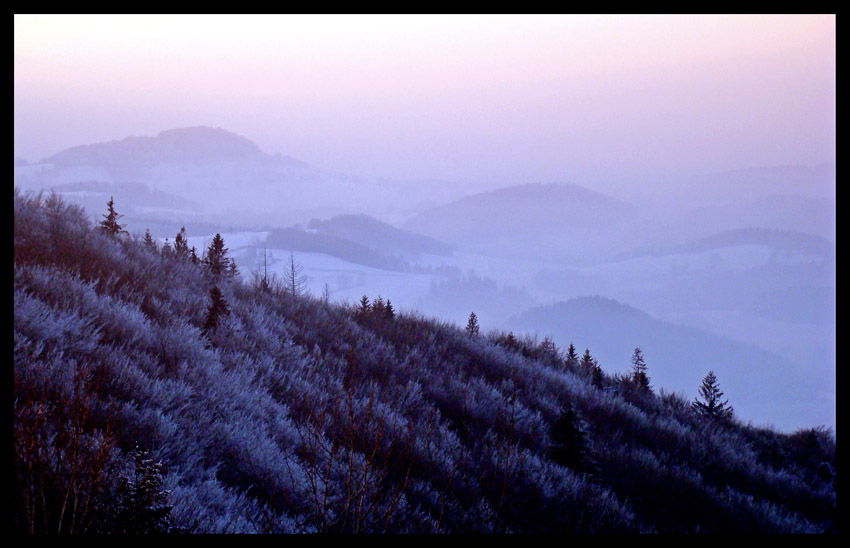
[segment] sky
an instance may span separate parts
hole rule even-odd
[[[672,174],[702,173],[757,166],[835,162],[835,15],[546,16],[214,15],[157,16],[153,15],[15,15],[14,117],[15,155],[35,162],[67,147],[199,125],[225,128],[255,141],[265,152],[289,155],[324,169],[374,177],[514,183],[562,181],[581,183]]]

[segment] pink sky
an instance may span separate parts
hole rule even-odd
[[[402,178],[493,179],[517,182],[627,177],[631,174],[706,172],[740,167],[835,161],[835,17],[827,16],[24,16],[15,16],[15,154],[34,161],[71,146],[193,125],[221,126],[256,141],[266,152],[287,154],[324,168],[359,174]]]

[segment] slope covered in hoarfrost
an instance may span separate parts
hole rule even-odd
[[[551,344],[499,333],[477,334],[411,313],[392,314],[386,306],[357,309],[228,276],[177,252],[132,235],[111,236],[90,224],[82,210],[53,196],[46,199],[16,192],[14,227],[15,528],[22,531],[347,532],[818,532],[835,530],[835,438],[819,428],[784,434],[739,423],[711,421],[697,415],[682,397],[644,390],[628,379],[583,367]]]

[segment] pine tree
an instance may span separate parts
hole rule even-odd
[[[572,408],[571,404],[568,404],[566,409],[562,409],[561,414],[553,426],[551,435],[553,444],[549,452],[550,458],[560,465],[565,466],[577,472],[589,472],[592,468],[587,434],[581,426],[579,418]]]
[[[217,329],[222,317],[229,314],[229,310],[227,305],[219,288],[214,284],[210,291],[210,306],[208,307],[203,327],[203,333],[208,336],[212,334]]]
[[[395,312],[393,308],[389,299],[387,299],[386,303],[383,310],[383,317],[385,320],[392,321],[395,316]]]
[[[229,267],[227,273],[230,278],[234,279],[238,279],[239,275],[239,270],[234,258],[230,257]]]
[[[210,274],[214,277],[219,277],[226,273],[229,266],[227,255],[227,249],[224,245],[224,241],[220,234],[216,232],[203,260]]]
[[[699,390],[703,401],[696,398],[692,405],[695,412],[702,417],[711,421],[724,422],[732,418],[733,414],[733,408],[728,405],[728,400],[720,401],[724,393],[718,388],[717,379],[712,370],[710,371],[703,380]]]
[[[198,257],[197,250],[195,246],[192,246],[191,250],[190,251],[189,258],[192,264],[195,265],[199,265],[200,263],[200,258]]]
[[[466,332],[468,336],[473,337],[478,336],[479,332],[479,325],[476,314],[472,311],[469,316],[468,322],[466,328]]]
[[[100,224],[100,228],[109,235],[116,236],[122,233],[126,233],[124,226],[118,223],[119,218],[123,217],[123,215],[117,213],[114,208],[114,201],[112,195],[107,203],[108,209],[108,214],[103,215],[104,219]]]

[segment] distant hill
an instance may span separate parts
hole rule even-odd
[[[574,184],[544,183],[532,183],[471,195],[441,206],[430,208],[404,223],[405,228],[449,242],[470,247],[483,247],[487,249],[557,245],[575,234],[576,230],[595,231],[636,217],[636,210],[630,205],[612,197]]]
[[[397,228],[369,216],[362,215],[340,215],[324,221],[317,219],[311,220],[307,228],[318,233],[339,237],[382,252],[407,257],[414,257],[421,254],[430,254],[444,256],[450,255],[452,251],[451,246],[432,238]]]
[[[71,147],[41,161],[59,167],[92,166],[104,167],[115,173],[126,174],[143,170],[160,163],[180,163],[201,164],[236,161],[241,162],[251,161],[294,166],[307,167],[304,163],[288,157],[264,154],[255,143],[244,137],[223,129],[200,126],[163,131],[154,137],[128,137],[121,140]]]
[[[834,199],[816,196],[773,195],[752,199],[731,200],[725,205],[705,205],[683,212],[671,223],[670,228],[686,238],[693,238],[725,230],[756,228],[787,230],[817,235],[834,242],[836,227],[836,203]]]
[[[833,379],[813,379],[805,368],[771,352],[696,329],[658,320],[640,310],[611,299],[596,296],[577,298],[551,305],[534,308],[509,320],[508,327],[518,331],[537,332],[541,337],[549,334],[557,344],[566,346],[572,341],[581,351],[588,347],[606,371],[629,372],[629,359],[635,346],[643,350],[653,383],[695,397],[702,377],[711,369],[716,373],[731,404],[757,423],[773,423],[780,427],[789,429],[813,422],[827,422],[834,425],[834,402],[824,398],[820,391],[829,389]]]
[[[738,228],[736,229],[722,230],[717,233],[687,241],[683,243],[662,248],[637,250],[622,254],[616,259],[621,260],[634,257],[671,255],[687,253],[694,253],[741,246],[764,246],[785,257],[804,257],[827,261],[832,260],[835,253],[835,245],[823,236],[798,231],[769,228]]]
[[[374,248],[357,243],[350,240],[329,234],[314,232],[292,227],[273,229],[268,235],[266,242],[269,247],[300,252],[325,254],[342,259],[348,262],[385,270],[396,271],[405,271],[409,266],[401,257],[386,254]]]

